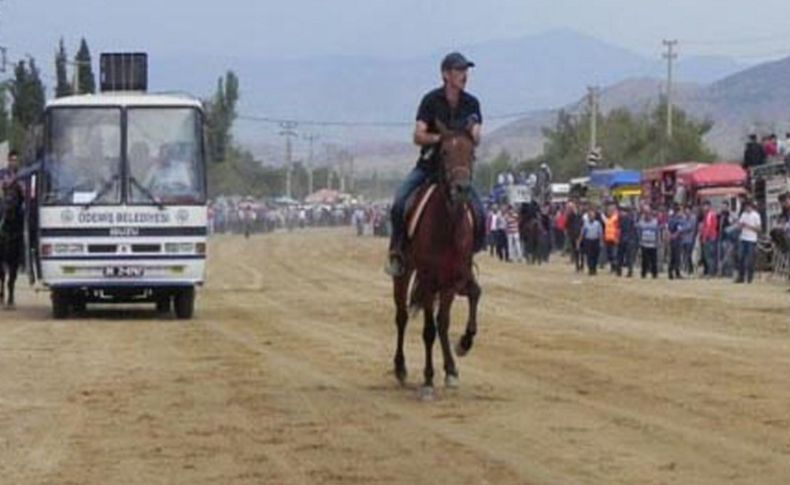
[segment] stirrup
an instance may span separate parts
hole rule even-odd
[[[405,272],[403,258],[402,254],[398,251],[391,251],[389,255],[389,264],[384,268],[384,272],[393,278],[402,276]]]

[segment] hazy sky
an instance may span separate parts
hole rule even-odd
[[[28,52],[49,65],[57,38],[64,36],[72,54],[80,36],[85,35],[94,51],[136,49],[162,56],[186,52],[220,56],[232,51],[246,57],[299,57],[334,54],[414,57],[441,49],[505,37],[515,37],[558,28],[571,28],[650,56],[660,56],[662,38],[679,38],[681,54],[719,54],[751,59],[776,56],[790,50],[790,34],[786,3],[775,0],[755,2],[720,0],[403,0],[83,0],[0,0],[0,45],[9,46],[11,58],[21,58]]]

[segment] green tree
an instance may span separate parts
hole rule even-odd
[[[212,160],[217,161],[225,160],[227,152],[232,144],[231,129],[237,116],[236,107],[239,97],[239,80],[234,72],[228,71],[225,76],[218,79],[216,92],[211,100],[204,102],[205,110],[207,114],[209,147]]]
[[[72,87],[68,79],[67,68],[67,59],[68,59],[64,44],[63,38],[60,38],[59,47],[55,57],[56,78],[55,97],[58,98],[71,95],[72,93]]]
[[[91,55],[85,38],[81,39],[80,47],[75,57],[76,68],[78,73],[78,79],[77,94],[94,93],[96,92],[96,88],[95,79],[92,67]]]
[[[7,107],[7,85],[4,83],[0,85],[0,143],[7,141],[9,137],[10,125],[9,115]]]
[[[33,58],[29,62],[21,61],[15,66],[14,79],[11,83],[10,87],[13,100],[12,111],[12,119],[10,139],[11,148],[21,151],[26,151],[32,147],[31,129],[40,121],[45,105],[45,90],[40,78],[40,74]]]
[[[666,135],[666,102],[662,99],[652,111],[633,113],[626,109],[616,109],[598,117],[598,144],[602,147],[604,168],[616,165],[626,168],[638,169],[676,161],[712,161],[716,155],[704,145],[703,137],[714,126],[710,120],[697,121],[688,116],[683,110],[675,108],[673,115],[673,135],[670,140]],[[554,127],[542,129],[545,139],[543,154],[528,163],[535,165],[541,162],[549,163],[557,179],[566,179],[584,174],[586,170],[586,158],[589,145],[590,113],[574,116],[564,111],[559,111]]]

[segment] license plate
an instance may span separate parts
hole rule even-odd
[[[144,274],[144,268],[140,267],[131,266],[122,266],[118,267],[104,267],[104,276],[112,278],[131,278],[142,277]]]

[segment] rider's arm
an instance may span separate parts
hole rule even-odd
[[[423,146],[427,146],[436,144],[440,142],[440,135],[436,133],[430,133],[428,130],[428,126],[426,122],[418,120],[415,125],[413,140],[416,145]]]
[[[481,138],[481,124],[479,123],[474,123],[469,129],[470,134],[474,143],[476,146],[480,144]]]

